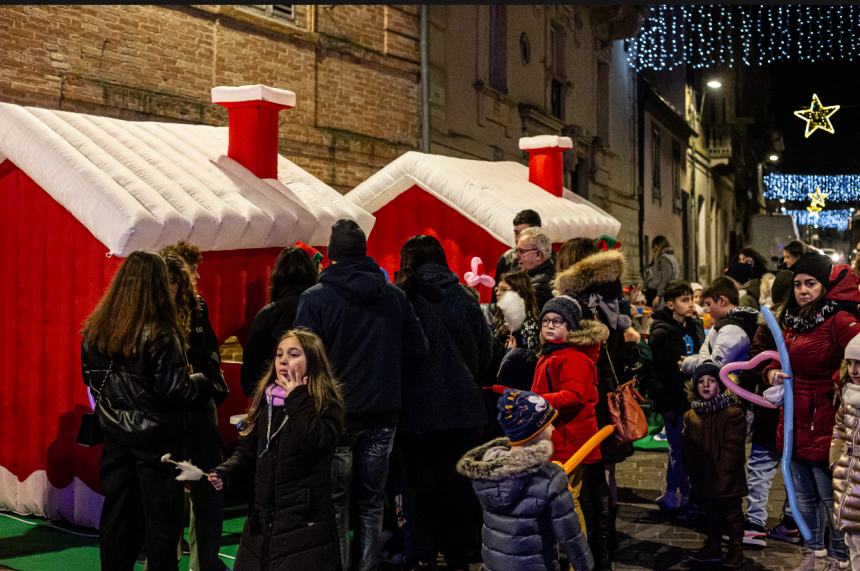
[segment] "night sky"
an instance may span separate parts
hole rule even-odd
[[[779,162],[772,169],[776,172],[814,174],[860,174],[860,62],[837,64],[772,64],[769,68],[771,80],[770,106],[776,126],[782,133],[785,150]],[[823,106],[838,104],[842,107],[829,118],[836,132],[832,135],[818,128],[808,139],[804,138],[805,121],[793,115],[793,111],[809,107],[813,93],[817,94]]]

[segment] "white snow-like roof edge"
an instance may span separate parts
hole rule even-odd
[[[573,142],[571,138],[552,135],[538,135],[540,136],[526,137],[519,138],[519,150],[532,150],[548,148],[573,149]]]
[[[544,227],[554,242],[562,242],[575,237],[596,238],[604,234],[617,235],[621,225],[619,221],[589,201],[566,190],[565,197],[558,197],[528,181],[528,166],[509,161],[496,162],[464,159],[409,151],[400,156],[348,193],[346,197],[369,212],[376,212],[413,186],[417,186],[488,232],[501,242],[508,244],[513,242],[512,218],[521,210],[532,209],[539,213]]]
[[[369,234],[376,218],[282,155],[278,160],[278,180],[261,180],[227,155],[228,128],[199,125],[133,121],[0,103],[0,157],[5,156],[78,220],[114,255],[125,256],[137,249],[155,250],[183,239],[206,251],[283,247],[300,240],[315,246],[327,246],[331,224],[340,217],[354,220]]]
[[[252,101],[265,101],[291,107],[294,107],[296,103],[296,94],[292,91],[269,87],[269,86],[259,84],[255,85],[235,86],[216,86],[211,89],[211,97],[213,103],[222,103]]]

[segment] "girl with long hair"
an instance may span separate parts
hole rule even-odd
[[[266,369],[279,339],[285,332],[293,327],[300,295],[317,281],[317,272],[307,252],[299,247],[290,246],[285,248],[279,253],[270,276],[270,284],[269,303],[259,310],[251,325],[248,341],[245,347],[241,372],[241,385],[246,396],[251,396],[255,387]]]
[[[336,570],[341,568],[338,533],[331,496],[330,474],[332,458],[343,428],[344,403],[321,339],[309,330],[298,328],[287,331],[278,341],[273,360],[256,386],[237,448],[232,456],[209,474],[208,480],[216,490],[223,490],[236,472],[255,466],[254,490],[238,551],[234,570],[263,569],[297,569]]]
[[[210,384],[203,374],[190,375],[164,260],[155,253],[134,251],[122,264],[106,292],[84,324],[81,355],[84,380],[97,400],[96,412],[105,437],[100,466],[100,476],[105,498],[100,521],[100,556],[102,569],[132,570],[142,543],[151,569],[177,569],[176,550],[182,527],[182,486],[160,459],[166,452],[183,459],[186,453],[185,439],[187,410],[210,395]]]

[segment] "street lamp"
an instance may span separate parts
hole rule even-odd
[[[773,153],[768,156],[768,160],[771,162],[776,162],[779,160],[779,156],[777,154]]]
[[[706,82],[707,87],[713,90],[717,90],[722,87],[722,83],[718,79],[714,78]],[[707,93],[707,91],[703,91],[702,98],[700,103],[699,116],[700,122],[702,116]]]

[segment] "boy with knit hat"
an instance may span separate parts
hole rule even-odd
[[[747,425],[744,412],[736,396],[723,392],[719,377],[720,367],[713,362],[707,361],[697,366],[693,374],[691,408],[684,416],[683,441],[683,460],[694,497],[704,504],[707,523],[706,539],[703,547],[690,555],[689,560],[700,563],[721,563],[726,567],[739,567],[744,563],[743,544],[744,525],[742,501],[747,492],[744,464]],[[727,535],[729,539],[728,550],[724,558],[721,546],[721,535]]]
[[[558,544],[562,548],[576,571],[590,571],[593,567],[593,560],[576,515],[564,470],[553,462],[552,423],[558,414],[555,408],[542,397],[531,392],[507,388],[498,401],[498,420],[506,436],[495,439],[466,453],[457,464],[457,472],[470,479],[483,510],[482,557],[484,568],[489,571],[550,570],[558,569]]]

